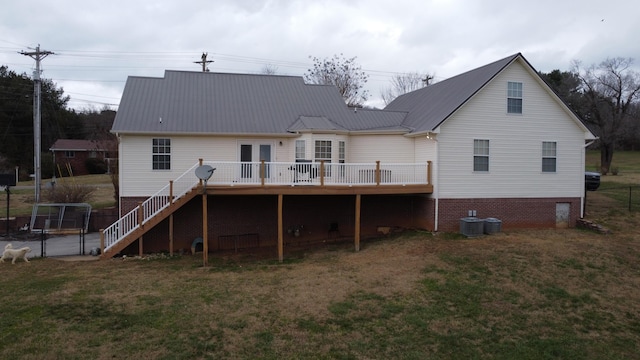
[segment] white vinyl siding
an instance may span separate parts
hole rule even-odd
[[[353,163],[372,163],[376,161],[381,161],[381,163],[411,163],[415,162],[415,153],[414,138],[410,138],[400,135],[359,135],[349,137],[348,142],[348,162]]]
[[[472,98],[451,117],[442,124],[438,138],[438,184],[437,193],[439,198],[512,198],[581,197],[584,183],[584,132],[571,116],[533,76],[517,61],[505,69]],[[526,111],[520,116],[511,116],[504,111],[507,81],[526,82]],[[490,139],[490,173],[475,173],[470,171],[473,167],[473,161],[471,145],[473,139]],[[552,176],[541,172],[541,143],[552,137],[557,144],[556,175]]]

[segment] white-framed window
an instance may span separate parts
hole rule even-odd
[[[489,140],[483,139],[474,139],[474,147],[473,170],[475,172],[489,172]]]
[[[551,172],[556,173],[557,155],[557,142],[542,142],[542,172]]]
[[[331,176],[329,163],[331,163],[332,155],[332,142],[329,140],[315,140],[315,162],[319,162],[323,160],[327,166],[325,168],[325,176]]]
[[[153,138],[152,141],[152,170],[170,170],[171,158],[171,140],[167,138]]]
[[[304,140],[296,140],[295,143],[295,159],[298,160],[305,159],[306,157],[306,141]]]
[[[65,151],[65,157],[68,158],[75,158],[75,151]]]
[[[507,112],[513,114],[522,114],[523,110],[523,86],[522,82],[508,82],[507,93]]]
[[[339,171],[339,175],[343,177],[345,176],[345,166],[342,164],[345,164],[346,158],[346,145],[345,141],[339,141],[338,144],[338,155]]]

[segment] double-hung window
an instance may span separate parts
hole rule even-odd
[[[295,143],[295,159],[297,160],[301,160],[306,158],[306,153],[305,144],[306,144],[305,140],[296,140]]]
[[[556,172],[557,152],[557,142],[542,142],[542,172]]]
[[[325,165],[325,176],[331,176],[330,169],[330,164],[332,157],[332,142],[329,140],[315,140],[315,162],[319,162],[324,159]]]
[[[473,168],[474,172],[489,172],[489,140],[479,139],[474,139],[474,149]]]
[[[508,82],[507,95],[507,112],[513,114],[522,114],[523,110],[523,86],[522,82]]]
[[[170,139],[158,138],[154,138],[152,141],[152,170],[170,170],[171,158],[171,143]]]

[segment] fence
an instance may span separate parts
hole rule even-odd
[[[608,186],[606,187],[602,186],[595,192],[614,201],[613,205],[618,209],[626,208],[629,211],[640,211],[640,185],[626,186]],[[590,196],[593,196],[594,192],[587,192],[587,201],[589,202]]]

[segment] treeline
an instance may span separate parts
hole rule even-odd
[[[25,74],[18,74],[10,70],[5,66],[0,66],[0,172],[12,172],[18,167],[21,180],[28,179],[34,168],[34,114],[33,110],[34,94],[34,81]],[[73,139],[102,140],[111,136],[110,131],[116,112],[107,109],[79,111],[68,108],[69,96],[65,96],[63,89],[58,87],[50,80],[41,80],[41,163],[43,178],[50,177],[54,174],[52,155],[49,149],[57,139]]]
[[[603,175],[609,173],[612,166],[614,150],[640,150],[640,74],[633,69],[633,60],[622,58],[609,58],[598,64],[583,68],[579,62],[574,62],[572,69],[568,71],[555,70],[548,73],[540,73],[541,77],[546,81],[565,102],[585,123],[598,138],[591,147],[600,150],[600,170]]]

